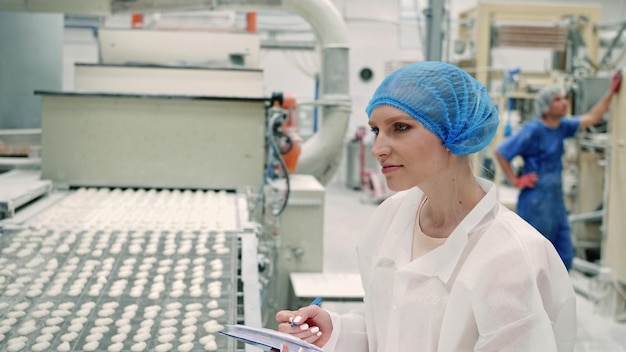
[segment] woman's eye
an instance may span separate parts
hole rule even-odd
[[[376,135],[378,135],[379,131],[379,129],[377,128],[372,127],[371,129],[370,127],[371,132],[372,132]]]
[[[394,125],[394,129],[397,131],[406,131],[409,127],[408,125],[400,123],[398,123]]]

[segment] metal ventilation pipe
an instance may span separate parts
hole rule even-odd
[[[320,183],[325,184],[331,179],[340,164],[351,108],[351,100],[349,94],[349,50],[347,29],[342,16],[330,0],[219,0],[219,7],[243,7],[247,9],[281,10],[299,15],[311,25],[317,34],[321,50],[321,70],[320,74],[321,84],[320,101],[316,103],[321,106],[322,114],[321,126],[317,133],[304,143],[298,164],[298,174],[311,174],[318,179]]]

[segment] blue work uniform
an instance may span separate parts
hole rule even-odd
[[[576,135],[580,122],[578,117],[561,119],[559,126],[555,128],[548,127],[538,119],[531,120],[521,128],[519,132],[505,140],[496,150],[509,162],[516,156],[522,156],[524,163],[523,174],[535,172],[538,178],[534,188],[523,188],[520,192],[516,210],[519,216],[528,222],[552,242],[568,270],[571,268],[574,252],[563,194],[562,185],[562,156],[564,152],[564,140]]]

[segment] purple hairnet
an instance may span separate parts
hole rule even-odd
[[[490,143],[497,130],[499,119],[496,108],[483,85],[463,70],[453,65],[441,62],[430,61],[410,64],[393,72],[380,84],[365,110],[369,118],[374,108],[380,105],[388,105],[403,111],[420,122],[443,141],[443,145],[453,153],[459,155],[471,154],[480,151]]]

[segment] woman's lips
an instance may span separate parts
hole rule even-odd
[[[382,173],[384,174],[388,174],[393,172],[401,168],[403,166],[399,165],[383,165],[382,168]]]

